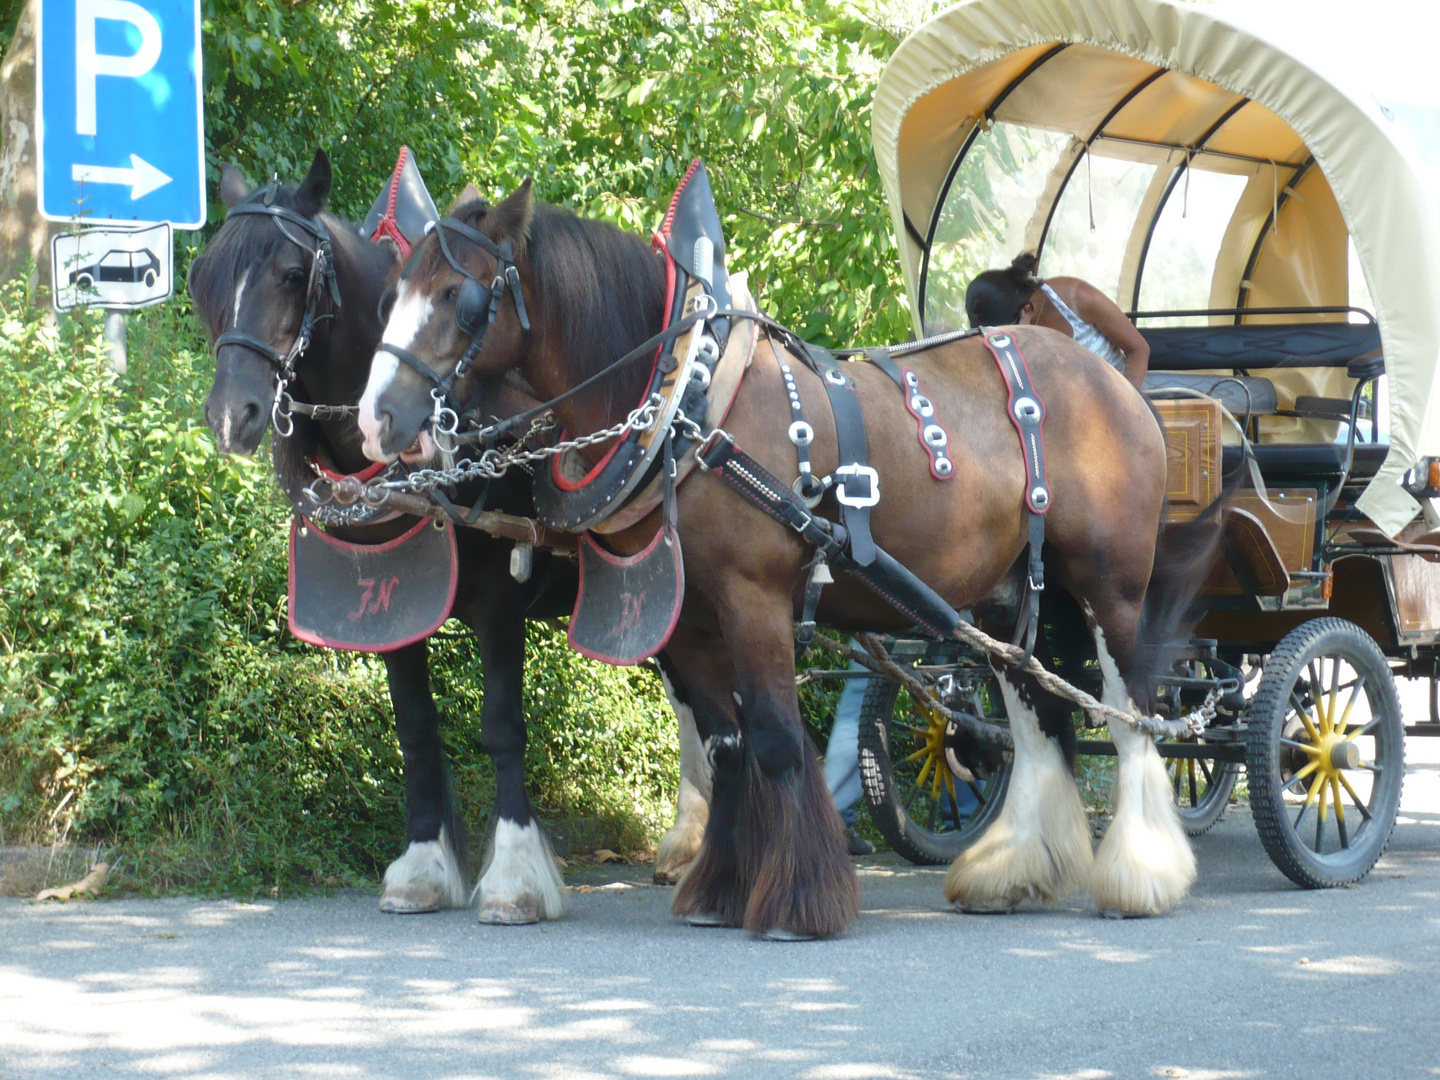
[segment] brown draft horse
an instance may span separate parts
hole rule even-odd
[[[785,939],[826,937],[841,932],[858,912],[858,885],[817,760],[802,727],[794,680],[793,629],[811,550],[792,532],[748,504],[716,476],[695,470],[678,488],[678,517],[687,584],[681,620],[667,648],[682,695],[691,702],[714,765],[713,803],[702,850],[677,892],[673,909],[700,925],[743,926],[753,934]],[[1121,375],[1061,334],[1029,326],[1013,330],[1048,408],[1045,436],[1053,497],[1046,532],[1047,581],[1078,600],[1095,638],[1107,704],[1124,708],[1148,696],[1141,623],[1173,606],[1174,576],[1155,564],[1166,482],[1166,447],[1156,416]],[[1101,910],[1137,915],[1163,912],[1183,896],[1194,879],[1194,858],[1180,827],[1161,760],[1150,738],[1129,729],[1113,731],[1119,754],[1114,821],[1095,855],[1068,759],[1074,753],[1069,707],[1007,669],[1000,681],[1015,740],[1015,766],[1003,814],[949,870],[945,894],[965,910],[1005,910],[1026,899],[1050,901],[1087,885]],[[968,338],[906,355],[951,435],[954,478],[934,480],[901,395],[880,370],[851,364],[882,496],[871,517],[874,540],[958,609],[975,608],[1014,590],[1026,540],[1024,468],[1002,381],[979,339]],[[532,327],[523,333],[513,301],[503,303],[459,396],[483,394],[488,381],[514,368],[547,400],[601,371],[648,335],[618,332],[621,315],[658,330],[665,298],[665,262],[642,239],[533,200],[528,182],[494,208],[459,205],[452,215],[493,240],[512,243]],[[456,325],[455,303],[464,280],[430,237],[403,276],[384,337],[442,376],[451,372],[470,340]],[[782,479],[798,476],[777,347],[763,336],[724,427],[742,448]],[[367,454],[380,461],[429,446],[430,382],[378,351],[361,407]],[[649,373],[632,364],[554,409],[564,431],[583,434],[614,424],[636,406]],[[841,628],[899,632],[907,622],[861,583],[841,575],[825,592],[819,618]],[[836,432],[820,379],[790,357],[815,440],[810,449],[817,476],[837,467]],[[451,252],[482,283],[496,276],[497,263],[481,246],[452,233]],[[659,528],[659,512],[606,542],[624,555],[642,550]],[[828,494],[818,511],[834,520],[839,509]]]

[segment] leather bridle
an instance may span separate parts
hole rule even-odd
[[[409,351],[400,346],[381,341],[376,350],[388,352],[428,381],[435,406],[433,418],[436,435],[455,437],[467,408],[453,397],[453,389],[468,373],[480,353],[488,330],[497,317],[500,304],[507,292],[511,296],[526,341],[521,352],[527,351],[531,326],[525,303],[512,243],[507,237],[496,242],[475,229],[451,217],[446,217],[427,226],[427,233],[433,231],[445,260],[464,279],[456,299],[455,316],[457,327],[471,338],[468,345],[448,374],[442,376]],[[478,246],[497,260],[497,272],[489,286],[484,285],[462,265],[452,252],[446,237],[447,230]]]
[[[295,402],[288,392],[288,385],[295,379],[295,365],[308,349],[316,322],[334,316],[342,306],[330,235],[318,215],[311,218],[271,203],[280,188],[272,180],[260,202],[247,202],[231,208],[226,216],[263,215],[272,221],[285,238],[311,255],[306,297],[306,305],[299,331],[289,350],[283,354],[267,342],[239,330],[228,331],[215,338],[215,351],[228,345],[241,347],[263,358],[275,369],[276,389],[270,420],[279,436],[288,437],[295,431],[292,413],[299,412],[318,420],[344,417],[359,410],[352,406],[318,406]],[[322,316],[316,313],[325,291],[330,295],[333,311]],[[288,226],[297,227],[314,241],[313,245],[298,237]]]

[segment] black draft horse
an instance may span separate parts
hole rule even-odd
[[[793,630],[813,550],[796,533],[753,506],[713,473],[696,471],[678,489],[678,517],[685,564],[685,603],[668,651],[678,682],[713,750],[714,795],[703,847],[675,895],[674,910],[706,925],[744,926],[754,934],[791,939],[824,937],[842,931],[858,910],[858,886],[836,815],[800,719],[794,679]],[[561,429],[577,434],[606,429],[637,406],[650,375],[640,364],[601,374],[661,326],[666,293],[665,259],[637,236],[532,200],[528,182],[492,209],[477,201],[454,213],[462,226],[485,234],[488,246],[451,230],[449,259],[432,234],[415,254],[383,337],[430,369],[430,379],[378,352],[361,405],[366,454],[383,462],[412,446],[432,413],[431,385],[453,373],[471,338],[456,322],[456,299],[468,276],[487,283],[497,275],[496,250],[512,249],[532,328],[524,334],[515,305],[502,303],[474,364],[454,390],[463,400],[514,369],[546,400],[579,389],[554,407]],[[1120,709],[1149,698],[1150,628],[1193,593],[1194,544],[1161,543],[1167,448],[1156,416],[1123,377],[1075,342],[1048,330],[1026,327],[1013,330],[1048,409],[1045,430],[1052,494],[1045,539],[1047,583],[1077,600],[1094,634],[1107,704]],[[1024,899],[1050,900],[1087,885],[1102,911],[1155,914],[1177,903],[1194,880],[1195,860],[1178,822],[1162,761],[1148,736],[1121,724],[1113,732],[1119,755],[1115,819],[1096,853],[1064,748],[1074,740],[1069,704],[1049,696],[1030,675],[998,671],[1015,742],[1014,771],[1002,813],[946,876],[946,896],[967,909],[1004,910]],[[905,355],[950,433],[954,476],[934,478],[903,396],[874,364],[849,364],[883,498],[871,521],[875,541],[959,610],[1008,594],[1024,566],[1026,469],[1008,414],[1006,387],[980,340],[971,336]],[[798,476],[781,349],[762,339],[724,425],[738,446],[785,483]],[[842,575],[825,590],[818,617],[844,629],[901,631],[910,621],[853,578]],[[814,441],[808,449],[817,476],[838,466],[835,427],[819,376],[789,356]],[[659,529],[659,510],[632,528],[605,538],[623,555],[639,551]],[[629,333],[615,333],[617,310],[637,316]],[[834,521],[839,511],[831,491],[817,510]],[[593,463],[607,450],[601,444],[584,451]]]
[[[524,786],[525,736],[522,696],[526,619],[568,615],[574,603],[578,576],[572,561],[537,550],[530,579],[520,584],[509,573],[512,543],[469,528],[457,530],[459,579],[453,611],[476,635],[484,672],[482,738],[497,777],[491,842],[477,887],[480,921],[503,925],[561,916],[565,888]],[[324,210],[333,179],[327,156],[319,151],[302,183],[251,191],[238,169],[224,166],[220,193],[227,208],[263,200],[325,226],[332,252],[340,306],[322,289],[310,345],[298,359],[290,392],[298,403],[352,405],[359,399],[382,328],[377,306],[397,263],[394,247],[367,239]],[[381,910],[408,914],[467,904],[465,831],[452,796],[429,677],[427,643],[423,640],[383,655],[405,770],[407,850],[387,868]],[[305,312],[316,237],[288,221],[288,236],[265,214],[231,215],[191,267],[188,287],[212,343],[227,331],[250,335],[283,357],[295,341]],[[205,417],[222,453],[253,454],[270,422],[277,370],[273,360],[241,343],[222,343],[216,351],[216,375],[205,405]],[[313,510],[302,491],[313,479],[312,460],[337,473],[352,474],[368,466],[353,417],[319,420],[293,414],[293,435],[274,439],[275,477],[298,512]],[[656,870],[657,880],[675,881],[698,849],[708,807],[709,775],[687,708],[676,704],[681,725],[682,783],[677,821],[662,840]],[[490,484],[485,505],[513,514],[533,514],[530,479],[520,472]],[[329,529],[334,536],[355,543],[379,543],[406,532],[416,519]],[[461,502],[471,502],[478,492],[461,492]]]

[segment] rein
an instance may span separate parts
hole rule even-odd
[[[341,300],[330,236],[319,216],[308,218],[287,208],[271,205],[279,185],[272,180],[261,203],[245,203],[230,209],[226,215],[261,215],[269,217],[285,238],[311,255],[305,307],[300,329],[288,352],[282,353],[267,342],[245,332],[232,330],[218,336],[214,344],[215,350],[231,345],[243,348],[263,358],[275,368],[276,390],[271,412],[271,422],[278,436],[289,438],[294,432],[293,414],[306,415],[317,421],[341,419],[358,414],[358,406],[314,405],[294,401],[287,388],[295,378],[295,366],[309,347],[315,325],[325,319],[334,319],[335,313],[316,315],[322,295],[328,289],[335,311],[339,311]],[[300,229],[316,242],[313,247],[287,228],[287,223]]]

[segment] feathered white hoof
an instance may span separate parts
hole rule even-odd
[[[658,884],[676,884],[699,852],[708,819],[708,802],[691,781],[681,777],[676,821],[659,842],[653,879]]]
[[[451,848],[446,832],[442,827],[439,840],[426,842],[411,842],[404,853],[387,868],[379,906],[382,912],[394,914],[416,914],[466,906],[466,892],[457,858]]]
[[[479,922],[493,925],[515,925],[535,922],[541,919],[557,919],[563,916],[565,888],[549,842],[535,820],[523,826],[502,817],[498,822],[475,893],[479,903]]]
[[[1159,915],[1174,907],[1188,892],[1197,876],[1194,854],[1183,831],[1164,764],[1152,742],[1141,733],[1112,731],[1120,756],[1116,782],[1114,818],[1098,849],[1090,882],[1090,892],[1101,913],[1131,917]]]
[[[1090,877],[1093,855],[1090,834],[1078,791],[1057,744],[1042,734],[1034,709],[1023,702],[1007,679],[999,680],[1015,740],[1014,766],[999,816],[950,867],[943,885],[947,899],[965,912],[988,913],[1006,912],[1025,900],[1051,903],[1083,887]]]
[[[1008,912],[1026,900],[1050,904],[1081,889],[1090,877],[1093,857],[1089,832],[1079,794],[1056,748],[1052,748],[1058,768],[1053,783],[1028,805],[1021,805],[1013,786],[1000,816],[951,866],[944,881],[945,898],[969,914],[995,914]]]

